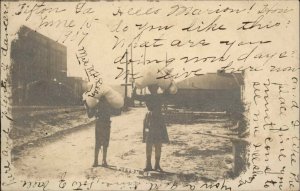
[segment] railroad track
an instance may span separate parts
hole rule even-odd
[[[32,118],[45,115],[51,115],[56,114],[69,113],[81,111],[84,112],[85,110],[84,106],[40,106],[15,106],[17,107],[12,107],[12,111],[13,119],[18,120],[18,119],[27,118]]]

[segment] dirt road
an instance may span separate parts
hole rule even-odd
[[[94,175],[107,179],[111,178],[120,177],[131,181],[143,179],[151,179],[151,181],[160,181],[178,179],[184,181],[192,181],[196,178],[203,180],[216,180],[223,177],[227,172],[231,170],[232,146],[230,141],[225,139],[202,135],[198,132],[215,132],[222,133],[228,131],[224,127],[224,123],[202,123],[204,124],[184,125],[173,125],[167,126],[171,143],[163,146],[161,165],[164,170],[173,174],[154,177],[145,177],[135,173],[128,173],[100,167],[92,168],[94,149],[94,124],[80,130],[46,142],[38,146],[23,150],[14,162],[17,174],[21,176],[44,178],[57,178],[60,173],[67,172],[67,177],[88,177]],[[123,167],[127,169],[143,169],[145,164],[145,144],[141,143],[142,135],[142,123],[146,109],[144,108],[136,108],[119,116],[112,118],[111,138],[108,153],[108,163],[119,168]],[[98,160],[101,162],[101,152]]]

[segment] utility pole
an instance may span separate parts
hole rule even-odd
[[[145,45],[144,54],[144,63],[143,63],[145,67],[146,63],[146,48],[147,48]],[[140,94],[142,95],[142,94],[146,94],[146,88],[144,88],[140,90]],[[142,106],[142,101],[140,101],[140,106]],[[144,93],[143,92],[144,89]]]
[[[126,69],[125,73],[126,71],[125,76],[125,100],[127,100],[127,90],[128,76],[128,51],[126,48]]]
[[[133,49],[131,45],[131,56],[130,60],[131,66],[131,89],[132,87],[131,92],[131,104],[134,108],[135,106],[133,96],[134,84],[135,80],[134,79],[134,70],[133,66],[134,68],[133,63]]]
[[[133,53],[133,50],[131,45],[131,57],[130,61],[131,65],[131,72],[132,86],[132,91],[134,88],[134,76],[133,63],[133,55],[132,57]]]
[[[126,58],[126,66],[125,70],[126,68],[125,75],[125,84],[121,84],[121,86],[125,86],[125,90],[124,101],[124,108],[122,108],[126,111],[128,108],[128,87],[126,86],[130,86],[133,84],[128,84],[128,73],[129,75],[128,70],[128,52],[127,48],[125,54]]]

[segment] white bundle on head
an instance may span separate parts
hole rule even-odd
[[[121,94],[110,87],[108,87],[108,90],[106,94],[105,93],[105,97],[108,102],[113,108],[118,109],[122,108],[124,104],[124,99],[122,95]]]
[[[143,77],[136,79],[136,87],[140,89],[144,88],[150,85],[158,85],[161,89],[165,90],[165,89],[169,88],[173,80],[174,79],[170,76],[169,75],[172,71],[172,69],[166,68],[164,65],[160,64],[152,64],[145,66],[144,70],[142,70],[141,75]]]
[[[110,87],[102,83],[102,84],[97,83],[93,83],[92,87],[91,88],[88,92],[89,96],[99,99],[103,96],[105,96],[108,92],[109,90],[110,92]]]
[[[142,77],[139,78],[135,80],[135,83],[136,87],[142,89],[148,86],[149,85],[153,85],[157,83],[156,74],[157,76],[157,67],[156,69],[155,65],[146,65],[144,69],[140,74]]]
[[[96,107],[98,105],[99,101],[100,100],[94,97],[89,96],[89,92],[84,92],[83,95],[83,101],[85,101],[88,108],[92,109]]]
[[[109,104],[114,108],[118,109],[123,107],[124,103],[124,100],[121,94],[116,91],[109,86],[105,84],[100,84],[102,85],[97,84],[93,84],[93,85],[90,91],[85,92],[83,95],[83,101],[86,101],[87,105],[89,108],[93,108],[97,106],[101,97],[104,96]]]

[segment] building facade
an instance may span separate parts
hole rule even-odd
[[[67,75],[67,47],[23,25],[18,32],[18,38],[12,42],[11,59],[12,57],[12,71],[11,75],[12,79],[12,101],[13,105],[50,105],[73,104],[78,101],[74,99],[79,96],[81,88],[79,87],[81,83],[82,79],[68,78]],[[76,87],[74,84],[78,84]]]

